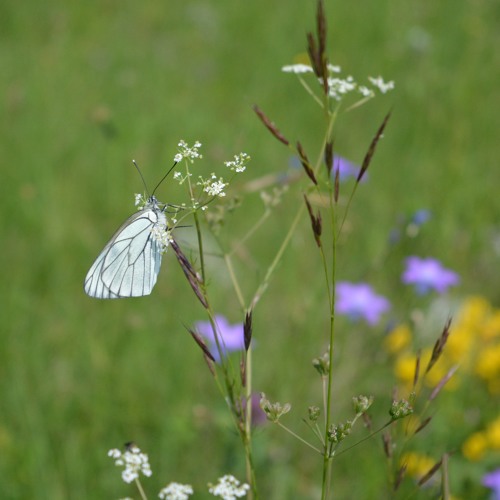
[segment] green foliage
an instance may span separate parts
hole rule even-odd
[[[145,299],[98,302],[83,295],[82,279],[104,242],[133,210],[133,194],[143,188],[130,160],[136,158],[150,186],[169,168],[179,138],[202,141],[207,165],[218,165],[240,149],[252,155],[245,182],[267,175],[287,172],[290,158],[261,125],[250,107],[258,102],[290,138],[299,136],[306,150],[317,148],[322,138],[312,126],[320,114],[294,79],[279,70],[303,51],[306,30],[315,22],[312,2],[111,2],[9,1],[0,4],[0,145],[2,153],[2,229],[0,381],[0,481],[4,498],[114,498],[128,493],[105,452],[133,439],[149,454],[154,475],[146,484],[155,492],[171,480],[191,483],[198,490],[223,473],[244,471],[244,458],[236,434],[198,348],[182,326],[204,318],[173,256],[167,253],[155,292]],[[394,112],[371,165],[369,182],[359,187],[339,248],[339,279],[368,278],[395,303],[400,314],[415,307],[414,296],[401,292],[402,259],[410,253],[440,257],[463,277],[460,293],[480,292],[497,304],[500,299],[496,275],[499,236],[497,126],[499,63],[498,5],[490,1],[415,3],[362,0],[354,10],[348,2],[327,6],[332,60],[357,77],[382,75],[397,82],[395,93],[339,118],[336,142],[337,152],[359,163],[389,106]],[[305,217],[253,319],[254,388],[304,411],[322,398],[310,362],[325,345],[325,301],[321,266],[310,264],[315,245]],[[390,404],[392,374],[382,353],[382,332],[340,321],[336,355],[335,406],[339,421],[348,418],[353,394],[386,394],[387,401],[374,400],[373,412],[382,418]],[[313,454],[272,426],[256,431],[254,455],[263,498],[312,498],[318,495],[319,474]],[[379,437],[341,456],[334,464],[332,482],[339,498],[387,498]],[[249,292],[262,277],[302,198],[293,190],[278,207],[242,256],[237,273]],[[416,240],[385,256],[388,234],[399,216],[423,207],[435,215]],[[224,235],[230,242],[255,221],[263,209],[258,193],[250,193],[226,223]],[[221,262],[210,261],[217,311],[242,322],[230,284],[217,274]],[[440,444],[440,453],[457,444],[446,425],[433,429],[448,439]],[[176,203],[175,190],[166,183],[161,188],[161,200]],[[447,397],[457,415],[468,411],[463,401]],[[464,492],[478,491],[468,477],[455,485]],[[244,195],[246,183],[241,179],[234,192]],[[191,229],[185,228],[179,239],[189,241]]]

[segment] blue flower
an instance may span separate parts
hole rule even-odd
[[[374,325],[378,322],[381,315],[390,309],[390,303],[385,297],[375,294],[371,286],[365,283],[359,283],[339,282],[336,286],[336,312],[348,316],[353,320],[357,320],[364,319],[369,325]]]
[[[411,256],[406,259],[406,268],[402,276],[402,281],[406,284],[413,284],[419,294],[425,294],[433,289],[440,293],[445,293],[448,287],[459,283],[460,279],[456,273],[448,269],[444,268],[438,260],[430,258],[424,259],[415,256]]]
[[[341,182],[351,177],[357,178],[361,167],[357,165],[343,157],[339,155],[334,155],[332,172],[332,176],[335,176],[338,169],[339,173],[339,179]],[[366,181],[367,176],[366,172],[363,177],[361,182]]]
[[[427,222],[431,217],[432,216],[432,212],[430,210],[426,209],[420,209],[415,212],[412,214],[410,222],[416,225],[416,226],[420,226]]]
[[[394,244],[398,243],[404,235],[411,238],[418,236],[421,227],[432,217],[432,211],[425,209],[419,209],[408,216],[401,216],[398,218],[397,225],[391,231],[389,235],[389,243]]]
[[[223,315],[216,315],[215,318],[217,329],[218,338],[222,353],[225,356],[231,352],[244,350],[244,342],[243,325],[239,323],[231,325]],[[217,362],[220,362],[220,357],[211,324],[209,321],[200,321],[195,323],[195,330],[201,335],[210,343],[210,351]]]
[[[495,500],[500,500],[500,468],[499,468],[483,476],[482,480],[482,484],[487,487],[493,490],[493,494],[492,498]]]

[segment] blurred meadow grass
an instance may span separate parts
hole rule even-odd
[[[244,182],[289,169],[290,155],[269,135],[250,108],[257,102],[291,139],[298,136],[307,149],[317,148],[322,137],[313,126],[321,115],[294,79],[279,69],[304,54],[305,33],[314,24],[314,1],[278,2],[80,2],[8,0],[0,4],[0,147],[2,162],[2,301],[0,357],[0,481],[2,498],[114,498],[127,492],[105,451],[133,439],[149,454],[154,473],[147,490],[157,491],[171,479],[200,487],[227,471],[243,477],[243,454],[221,399],[198,350],[183,326],[204,318],[173,256],[167,253],[155,292],[145,299],[100,302],[87,298],[82,289],[83,277],[105,242],[133,209],[133,193],[143,190],[131,160],[136,158],[151,189],[170,165],[179,139],[203,142],[204,167],[211,170],[241,150],[253,156],[244,180],[231,188],[244,190]],[[326,3],[331,60],[359,79],[380,74],[396,82],[396,91],[338,119],[336,151],[359,164],[387,109],[394,113],[371,165],[369,181],[358,189],[339,251],[339,279],[356,280],[366,277],[404,313],[415,307],[414,295],[401,292],[402,259],[409,253],[439,258],[461,275],[462,284],[452,292],[455,299],[474,292],[500,304],[497,274],[500,234],[498,149],[499,3],[486,0],[400,3],[394,0]],[[325,349],[325,309],[322,271],[310,258],[315,247],[305,216],[254,316],[254,387],[304,410],[320,396],[309,361]],[[335,407],[345,417],[352,396],[361,393],[387,394],[386,401],[376,401],[374,412],[386,412],[393,383],[381,352],[383,332],[339,320]],[[255,434],[255,458],[263,498],[316,498],[319,484],[316,459],[276,428],[268,426]],[[339,498],[384,498],[385,478],[380,468],[381,442],[376,438],[335,461],[333,484]],[[239,263],[238,273],[250,293],[276,249],[301,198],[295,189],[277,209]],[[413,244],[380,260],[398,216],[426,207],[434,216]],[[250,227],[263,210],[257,192],[244,197],[243,204],[224,229],[229,241],[240,236],[242,227]],[[233,322],[242,321],[229,284],[213,263],[212,286],[218,310]],[[157,192],[160,200],[176,203],[174,184],[166,181]],[[460,403],[446,393],[442,402],[460,412]]]

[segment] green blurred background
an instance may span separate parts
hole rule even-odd
[[[203,142],[204,167],[209,172],[241,150],[253,157],[242,183],[288,169],[290,152],[271,137],[250,109],[257,102],[289,138],[300,138],[307,151],[315,151],[322,137],[321,113],[292,76],[279,72],[305,50],[305,32],[314,28],[315,1],[283,1],[69,1],[4,0],[0,5],[0,124],[2,238],[0,376],[0,498],[114,498],[134,493],[123,484],[106,451],[133,439],[149,454],[154,474],[146,483],[151,498],[169,480],[192,483],[197,490],[226,472],[244,477],[243,454],[221,399],[198,350],[182,325],[205,318],[172,254],[167,254],[154,294],[141,300],[95,301],[84,295],[81,282],[94,258],[119,224],[133,211],[133,193],[143,190],[131,160],[136,159],[151,187],[169,167],[179,139]],[[500,78],[500,4],[491,0],[416,2],[362,0],[356,3],[327,1],[330,59],[359,80],[380,74],[396,82],[396,91],[338,119],[336,151],[359,164],[384,114],[392,107],[393,115],[372,164],[369,179],[356,196],[339,259],[339,278],[359,280],[385,250],[388,234],[400,215],[425,207],[434,215],[418,242],[370,274],[370,282],[397,304],[402,318],[413,307],[411,294],[400,293],[401,260],[409,253],[439,258],[463,277],[458,294],[481,293],[497,304],[500,300],[497,272],[500,249],[498,141],[498,82]],[[305,218],[255,315],[255,389],[297,407],[294,424],[320,393],[309,361],[326,347],[326,306],[321,269]],[[320,481],[320,460],[277,429],[266,427],[257,431],[255,451],[263,498],[316,498]],[[336,407],[345,419],[351,395],[370,391],[390,397],[391,379],[375,376],[371,363],[381,344],[367,328],[341,323]],[[374,465],[381,455],[378,441],[339,459],[334,478],[340,498],[383,498],[384,476]],[[300,191],[292,191],[249,248],[249,259],[238,261],[238,273],[249,295],[276,250],[300,202]],[[221,263],[212,265],[211,285],[217,310],[234,322],[242,320]],[[226,240],[237,239],[263,212],[258,193],[249,195],[227,226]],[[157,194],[162,201],[177,202],[178,188],[166,181]]]

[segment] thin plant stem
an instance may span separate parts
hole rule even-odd
[[[245,308],[245,301],[234,270],[230,253],[225,253],[223,257],[234,289],[239,303],[242,310],[246,309]]]
[[[322,499],[326,499],[329,493],[331,472],[332,457],[330,452],[327,447],[328,439],[328,434],[332,419],[332,398],[333,376],[333,362],[335,331],[335,294],[336,272],[336,253],[337,243],[336,220],[336,213],[332,188],[332,184],[330,182],[330,194],[329,198],[330,204],[330,220],[332,239],[332,257],[330,283],[327,278],[327,284],[329,300],[330,324],[329,353],[329,366],[327,390],[326,412],[325,435],[325,454],[323,462],[322,491]],[[325,271],[327,266],[325,261]]]
[[[135,479],[135,483],[137,487],[142,500],[147,500],[147,497],[143,489],[140,481],[138,477],[136,478]]]
[[[321,450],[317,448],[313,445],[294,432],[289,428],[284,425],[280,422],[278,420],[277,425],[279,426],[287,432],[293,436],[301,442],[320,454],[323,454]]]
[[[252,455],[251,438],[251,384],[252,380],[251,359],[251,350],[247,351],[246,368],[246,378],[245,397],[247,402],[244,417],[244,424],[242,425],[237,416],[242,414],[237,408],[238,403],[235,398],[232,372],[234,372],[230,365],[230,361],[224,354],[221,343],[222,339],[219,334],[215,319],[205,287],[205,278],[206,274],[205,263],[203,256],[203,241],[200,222],[197,212],[195,210],[194,217],[200,255],[200,265],[203,282],[201,289],[207,305],[207,311],[214,336],[215,344],[221,360],[221,366],[224,377],[226,391],[224,392],[219,382],[217,384],[222,394],[228,398],[232,415],[236,426],[239,432],[245,451],[246,473],[247,480],[251,486],[250,499],[257,499],[258,495],[255,472]],[[225,260],[241,305],[244,306],[244,299],[237,281],[229,256],[225,253]]]
[[[230,256],[235,253],[236,249],[245,243],[262,225],[267,219],[271,213],[271,210],[266,209],[261,217],[248,232],[233,245],[233,247],[229,253]]]
[[[309,95],[323,108],[325,107],[324,103],[318,97],[314,91],[311,88],[305,81],[302,77],[299,76],[298,78],[300,82]]]
[[[301,204],[284,239],[273,260],[267,270],[264,278],[262,282],[259,286],[252,299],[251,304],[252,310],[260,299],[267,288],[271,277],[282,257],[294,233],[302,215],[305,209],[305,205]]]

